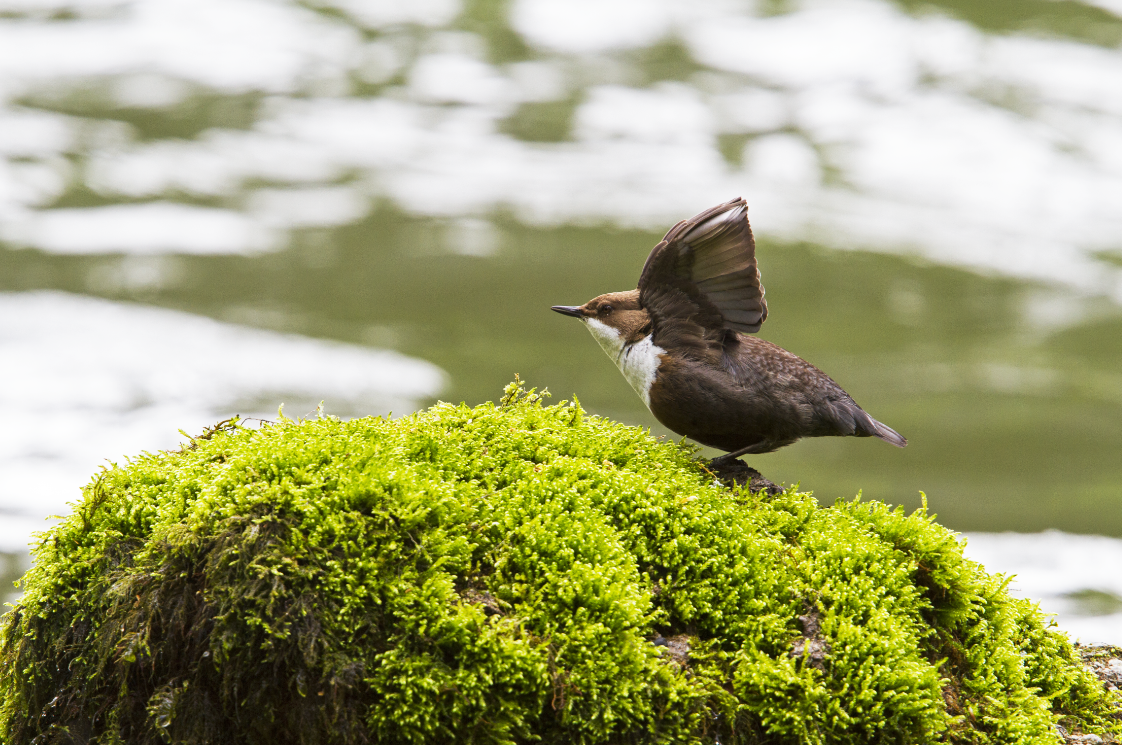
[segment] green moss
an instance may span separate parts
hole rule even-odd
[[[283,421],[256,429],[224,423],[178,452],[147,454],[99,473],[65,522],[45,534],[24,582],[25,594],[0,627],[0,740],[10,745],[37,742],[713,743],[1057,742],[1056,722],[1074,731],[1118,732],[1117,701],[1082,667],[1070,644],[1031,603],[1008,596],[1004,580],[964,558],[956,538],[925,515],[858,500],[824,508],[793,489],[772,498],[720,486],[685,447],[656,441],[644,431],[586,415],[576,402],[544,407],[538,397],[513,385],[500,405],[436,407],[401,419]]]

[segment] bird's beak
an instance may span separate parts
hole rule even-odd
[[[551,310],[562,314],[579,318],[583,318],[583,314],[580,306],[552,306]]]

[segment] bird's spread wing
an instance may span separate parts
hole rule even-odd
[[[640,304],[650,313],[657,335],[672,334],[679,343],[696,336],[695,342],[706,346],[723,344],[726,330],[753,333],[759,330],[768,313],[755,255],[755,244],[747,217],[747,204],[739,198],[705,211],[674,226],[649,255],[639,280]]]

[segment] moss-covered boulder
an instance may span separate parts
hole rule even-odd
[[[1067,639],[1030,602],[1009,597],[1004,579],[965,559],[955,536],[925,516],[857,500],[822,509],[806,494],[757,495],[719,485],[687,447],[657,441],[645,431],[584,414],[576,402],[548,406],[515,386],[500,405],[442,405],[402,419],[284,421],[254,429],[229,423],[176,452],[147,454],[98,474],[69,518],[44,535],[24,584],[26,592],[0,628],[0,741],[7,743],[685,743],[1058,742],[1057,723],[1074,732],[1118,732],[1118,701],[1082,666]]]

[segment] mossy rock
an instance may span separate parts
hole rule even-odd
[[[718,484],[689,447],[657,441],[645,431],[584,414],[577,402],[549,406],[514,385],[500,405],[443,405],[403,418],[286,420],[254,429],[232,423],[215,429],[178,452],[147,454],[98,474],[66,520],[43,535],[21,599],[0,627],[0,741],[7,743],[777,743],[1055,743],[1058,722],[1072,732],[1118,733],[1118,701],[1083,667],[1068,641],[1032,603],[1007,595],[1007,580],[964,558],[956,536],[925,515],[858,500],[822,508],[806,493],[756,494]]]

